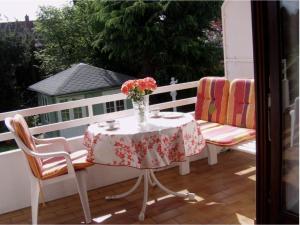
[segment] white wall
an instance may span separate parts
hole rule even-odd
[[[1,180],[0,185],[0,214],[1,214],[19,209],[30,206],[30,187],[29,178],[26,170],[25,169],[25,160],[22,151],[20,150],[7,151],[9,152],[0,153],[0,176]],[[98,165],[88,168],[88,174],[87,181],[89,190],[119,182],[127,180],[138,176],[140,170],[126,167],[117,167]],[[44,188],[45,198],[48,201],[64,197],[76,193],[75,184],[69,179],[68,181],[52,184]],[[82,144],[82,137],[83,136],[70,139],[69,140],[73,149],[85,148]],[[208,156],[205,149],[200,155],[192,158],[192,161],[198,159]],[[57,150],[62,150],[55,146],[50,146],[57,151]]]
[[[250,0],[241,0],[239,1],[225,0],[222,6],[222,18],[223,36],[224,58],[225,75],[227,79],[232,80],[236,78],[247,78],[254,79],[253,49],[252,32],[251,7]]]

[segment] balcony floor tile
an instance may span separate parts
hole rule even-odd
[[[168,196],[157,188],[150,188],[149,206],[147,207],[145,220],[142,224],[196,224],[220,223],[225,224],[241,224],[246,223],[254,224],[255,214],[255,180],[250,178],[255,176],[255,156],[240,152],[232,151],[219,154],[219,164],[212,166],[208,166],[207,159],[196,161],[191,163],[191,174],[182,177],[178,173],[178,168],[172,168],[161,172],[157,172],[157,178],[161,180],[163,184],[175,191],[181,191],[188,190],[197,194],[196,201],[187,201],[177,198]],[[104,196],[118,193],[122,190],[126,190],[130,188],[134,181],[128,181],[89,191],[89,198],[92,216],[95,224],[98,221],[103,224],[136,224],[140,223],[137,218],[142,202],[143,195],[141,189],[124,199],[109,201],[104,200]],[[82,223],[84,219],[78,194],[49,202],[46,207],[40,207],[39,214],[39,223],[55,224],[59,223],[74,224],[78,224]],[[16,211],[0,215],[0,223],[10,224],[11,223],[31,223],[30,208],[26,208]]]

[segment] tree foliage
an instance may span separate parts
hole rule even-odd
[[[26,30],[20,34],[17,30],[9,29],[0,29],[0,81],[1,85],[0,92],[0,106],[1,104],[0,112],[18,109],[26,105],[30,105],[34,104],[32,100],[32,93],[26,90],[29,85],[39,80],[39,73],[36,62],[33,55],[35,48],[35,43],[34,38],[31,32]]]
[[[211,38],[216,36],[221,37],[221,30],[215,30],[211,22],[220,19],[220,1],[145,1],[141,0],[131,1],[112,1],[92,0],[88,1],[78,0],[74,6],[61,9],[51,8],[42,8],[36,26],[36,31],[42,41],[43,47],[36,55],[42,63],[42,68],[49,74],[66,68],[72,64],[80,62],[85,62],[97,66],[135,76],[144,75],[153,75],[162,84],[169,82],[171,75],[179,78],[180,82],[199,79],[204,74],[213,75],[222,73],[221,61],[223,57],[220,38]]]
[[[110,2],[97,0],[95,3],[96,9],[96,21],[101,24],[97,39],[94,43],[96,47],[100,48],[103,52],[108,54],[110,58],[117,59],[121,61],[127,61],[129,66],[133,68],[136,73],[155,74],[163,83],[169,81],[170,76],[174,76],[181,77],[181,81],[187,80],[198,79],[201,74],[217,72],[216,65],[219,65],[222,57],[222,53],[220,45],[210,41],[206,31],[211,29],[211,22],[220,18],[220,2],[208,2],[200,1],[196,2],[178,1],[126,1]]]
[[[82,62],[93,63],[93,49],[91,45],[93,40],[94,35],[90,27],[90,21],[89,17],[91,14],[90,1],[79,1],[75,7],[67,6],[61,9],[53,7],[41,7],[40,11],[38,15],[38,19],[35,24],[35,31],[41,43],[42,47],[39,51],[36,52],[36,58],[41,61],[41,69],[47,74],[49,74],[60,71],[77,62]]]

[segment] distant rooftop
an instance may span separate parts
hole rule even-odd
[[[44,94],[52,96],[61,95],[79,92],[112,87],[120,86],[126,81],[134,78],[130,76],[122,74],[107,70],[82,63],[74,65],[70,68],[59,73],[34,84],[27,89],[34,91]]]
[[[23,33],[26,31],[30,31],[31,33],[34,26],[34,25],[33,21],[30,20],[28,15],[26,15],[24,21],[19,21],[17,20],[12,22],[4,21],[0,21],[0,30],[3,31],[9,32],[14,31],[19,33]]]

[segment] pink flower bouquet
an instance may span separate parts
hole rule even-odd
[[[157,87],[156,81],[152,78],[151,77],[147,77],[143,79],[131,80],[129,80],[124,83],[121,88],[121,92],[125,94],[130,99],[132,99],[132,101],[137,102],[142,101],[144,96],[147,95],[151,94]]]

